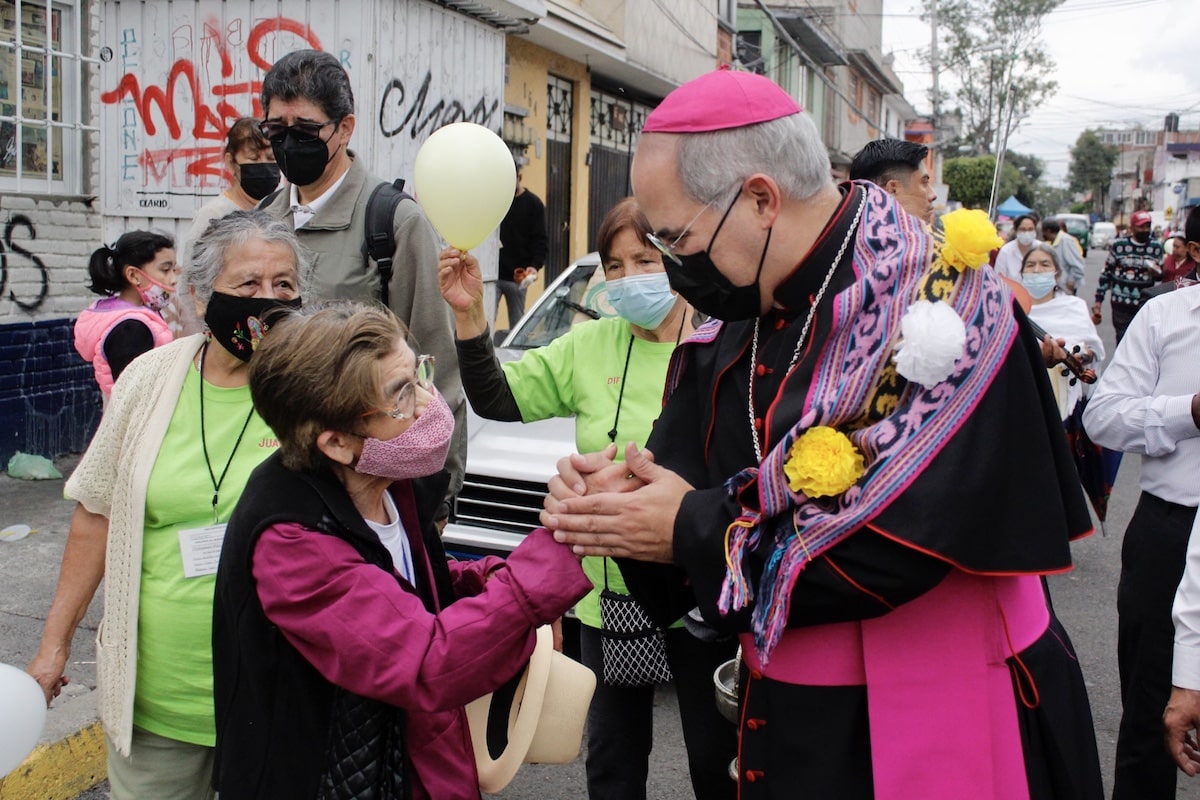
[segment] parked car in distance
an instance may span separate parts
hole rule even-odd
[[[1052,219],[1058,222],[1063,229],[1079,241],[1084,256],[1086,256],[1090,245],[1091,224],[1090,217],[1085,214],[1077,214],[1065,213],[1050,216],[1046,219]]]
[[[575,419],[559,418],[528,423],[485,420],[468,409],[468,448],[464,482],[442,535],[447,553],[458,558],[477,558],[487,554],[504,555],[511,551],[531,529],[537,527],[548,480],[557,472],[557,460],[575,451]],[[518,359],[525,350],[545,346],[579,322],[617,314],[608,302],[598,253],[591,253],[575,261],[554,280],[498,346],[497,355],[501,362]]]
[[[1112,240],[1116,238],[1116,228],[1115,223],[1100,221],[1092,224],[1090,242],[1093,247],[1103,249],[1107,249]]]

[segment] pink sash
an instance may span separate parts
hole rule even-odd
[[[1014,696],[1012,677],[1006,659],[1030,646],[1045,632],[1050,619],[1038,576],[984,577],[954,571],[936,588],[878,619],[788,630],[773,653],[768,668],[762,670],[749,633],[742,636],[743,657],[752,673],[783,682],[806,685],[867,685],[875,800],[957,800],[968,797],[981,800],[1029,800],[1028,788],[1015,704],[1021,702],[1037,703],[1036,689],[1030,687],[1024,698]],[[1020,683],[1028,687],[1032,681],[1022,674]]]

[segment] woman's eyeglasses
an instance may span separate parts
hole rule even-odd
[[[418,387],[430,392],[433,384],[435,372],[435,357],[431,355],[420,355],[417,359],[413,380],[406,382],[398,391],[391,406],[366,412],[362,416],[367,417],[377,413],[383,413],[396,420],[403,420],[411,418],[415,413]]]
[[[289,126],[279,121],[264,121],[259,126],[259,130],[266,139],[274,144],[282,143],[285,138],[290,135],[296,142],[310,142],[320,138],[321,130],[329,126],[338,124],[342,119],[338,118],[321,123],[306,121],[301,121]]]

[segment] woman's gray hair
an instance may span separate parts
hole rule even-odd
[[[1022,258],[1021,263],[1021,271],[1023,271],[1026,263],[1031,254],[1035,252],[1043,252],[1049,255],[1054,266],[1056,275],[1060,274],[1061,268],[1057,253],[1051,245],[1041,242],[1034,242]]]
[[[261,210],[237,210],[225,216],[213,220],[193,244],[190,262],[184,267],[184,278],[188,286],[193,287],[197,300],[206,304],[211,298],[215,281],[225,267],[228,251],[233,247],[256,239],[285,245],[292,251],[297,267],[298,280],[303,281],[305,274],[303,253],[295,234],[286,223]],[[302,297],[306,288],[302,285],[297,288]]]
[[[765,173],[777,182],[785,197],[795,200],[807,200],[831,181],[831,166],[827,151],[810,116],[804,112],[765,122],[733,129],[684,135],[680,137],[677,165],[683,187],[692,199],[707,203],[729,196],[733,187],[755,173]]]

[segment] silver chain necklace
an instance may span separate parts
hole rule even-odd
[[[834,273],[854,235],[865,204],[866,193],[864,192],[847,233],[809,309],[785,376],[796,364],[804,346],[817,309],[828,287]],[[759,335],[759,318],[755,317],[749,371],[748,394],[748,407],[750,427],[757,464],[761,464],[762,458],[760,437],[755,422],[754,381],[757,362],[757,351]]]

